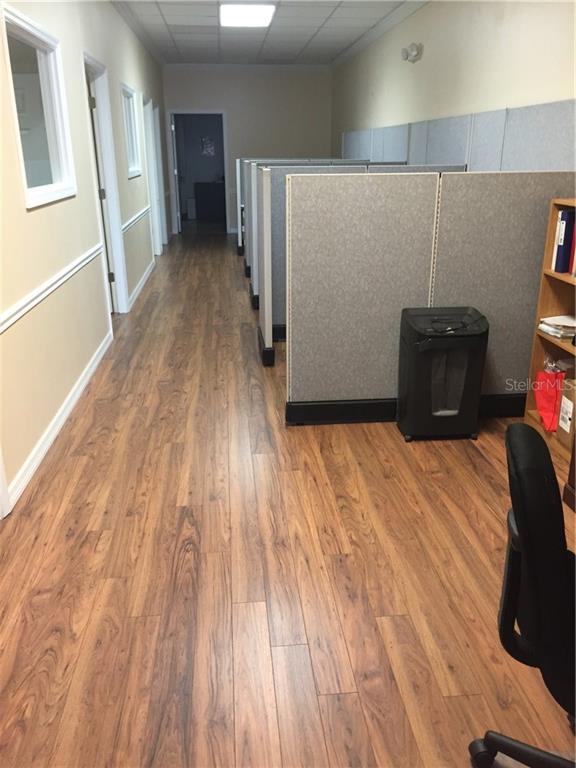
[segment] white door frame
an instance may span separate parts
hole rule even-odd
[[[151,223],[153,250],[155,256],[160,256],[162,252],[161,218],[159,196],[159,187],[157,175],[157,161],[155,143],[153,104],[152,100],[149,100],[144,103],[143,111],[145,134],[145,145],[146,167],[147,184],[151,211]]]
[[[208,108],[199,110],[181,109],[171,109],[166,113],[168,138],[167,142],[170,161],[174,172],[170,174],[170,187],[171,209],[174,234],[178,234],[180,230],[180,223],[178,207],[177,160],[175,153],[174,128],[174,115],[222,115],[224,169],[226,224],[226,230],[229,235],[235,231],[230,225],[229,198],[228,145],[227,114],[225,110]]]
[[[130,310],[121,215],[117,175],[107,68],[85,51],[84,56],[84,65],[93,87],[97,105],[96,112],[96,119],[101,155],[103,182],[106,195],[106,220],[102,224],[106,228],[108,253],[115,277],[115,296],[117,305],[114,309],[119,313],[126,313]]]
[[[160,219],[162,243],[166,244],[168,240],[166,210],[166,188],[164,170],[160,124],[160,110],[158,106],[153,106],[154,126],[154,136],[156,153],[157,169],[157,181],[159,186],[160,202]]]
[[[171,165],[170,172],[170,191],[171,207],[172,233],[177,236],[181,230],[181,218],[178,177],[177,162],[177,154],[175,134],[175,128],[174,113],[166,117],[169,121],[169,129],[167,133],[167,139],[169,146],[168,157]]]

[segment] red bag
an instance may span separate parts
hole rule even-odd
[[[535,399],[538,412],[545,430],[549,432],[557,431],[563,386],[565,376],[565,372],[557,372],[541,371],[536,374],[535,393]]]

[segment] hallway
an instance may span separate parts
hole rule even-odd
[[[569,751],[572,738],[563,714],[545,690],[537,671],[517,664],[499,647],[496,622],[505,545],[508,498],[502,421],[490,421],[477,442],[404,443],[394,423],[285,428],[284,349],[275,368],[263,369],[258,358],[255,315],[250,306],[241,262],[224,236],[172,240],[130,315],[115,318],[115,340],[72,415],[12,514],[0,524],[0,761],[1,768],[123,768],[237,766],[273,767],[382,766],[389,768],[463,768],[469,740],[491,727],[546,747]]]

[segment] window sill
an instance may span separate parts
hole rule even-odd
[[[75,196],[77,193],[76,185],[72,183],[58,183],[37,187],[27,188],[26,193],[26,208],[31,209]]]

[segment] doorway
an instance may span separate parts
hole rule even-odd
[[[127,281],[117,176],[108,81],[106,68],[86,53],[84,60],[90,126],[97,178],[101,228],[107,271],[107,277],[110,293],[112,311],[120,313],[129,312]]]
[[[173,149],[175,157],[175,170],[177,218],[179,231],[186,233],[226,233],[227,229],[224,132],[223,117],[222,113],[208,113],[204,114],[173,114]]]

